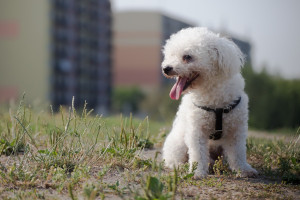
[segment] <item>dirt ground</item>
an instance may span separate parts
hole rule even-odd
[[[300,199],[300,187],[298,186],[284,185],[279,182],[275,180],[271,180],[266,177],[260,175],[254,178],[241,178],[222,176],[218,177],[214,175],[209,175],[208,180],[202,181],[200,179],[199,184],[193,185],[188,185],[184,186],[177,196],[177,199],[296,199]],[[154,158],[157,152],[161,151],[161,149],[156,149],[152,150],[144,151],[143,154],[146,158]],[[250,132],[251,136],[259,135],[259,137],[263,137],[261,133]],[[162,160],[161,159],[161,152],[158,156],[158,161]]]

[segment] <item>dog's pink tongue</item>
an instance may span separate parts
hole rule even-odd
[[[169,95],[170,95],[170,98],[174,100],[178,100],[179,99],[185,85],[187,80],[187,78],[178,77],[176,82],[172,88]]]

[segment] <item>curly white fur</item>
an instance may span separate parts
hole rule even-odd
[[[163,48],[164,58],[162,65],[163,70],[167,67],[171,67],[173,71],[172,75],[164,74],[169,77],[189,77],[194,73],[200,74],[185,91],[170,133],[167,137],[163,149],[163,158],[167,166],[171,168],[187,161],[188,160],[191,168],[193,163],[197,162],[197,168],[195,172],[195,178],[205,177],[208,173],[209,155],[209,148],[212,147],[222,146],[223,150],[231,169],[240,172],[240,176],[254,176],[258,172],[250,166],[246,160],[246,140],[248,128],[248,98],[244,91],[244,80],[240,73],[241,68],[244,63],[244,56],[238,47],[230,40],[212,32],[205,28],[196,27],[184,29],[172,35]],[[241,100],[238,106],[227,114],[223,114],[223,131],[222,138],[218,140],[209,140],[209,134],[215,131],[215,114],[201,109],[194,105],[205,106],[212,108],[223,108],[229,105],[240,96]],[[189,62],[184,62],[183,55],[189,55],[193,59]]]

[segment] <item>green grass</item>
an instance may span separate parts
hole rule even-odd
[[[44,109],[32,108],[22,101],[17,105],[0,111],[0,199],[59,199],[63,198],[80,199],[108,199],[116,197],[126,199],[195,199],[199,198],[214,199],[268,198],[273,199],[295,199],[299,190],[300,164],[300,157],[299,142],[295,140],[289,143],[252,138],[248,139],[247,144],[249,162],[260,171],[261,177],[254,179],[244,179],[236,178],[235,174],[230,171],[227,164],[221,158],[212,169],[214,174],[202,180],[193,180],[193,173],[188,172],[189,167],[187,163],[172,171],[166,169],[160,159],[160,149],[170,126],[147,119],[136,119],[131,116],[127,117],[119,116],[108,117],[96,116],[84,106],[80,114],[73,106],[69,108],[61,107],[59,113],[53,113],[51,107]],[[148,151],[152,156],[144,156]]]

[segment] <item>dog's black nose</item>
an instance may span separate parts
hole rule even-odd
[[[167,66],[164,68],[163,67],[163,72],[168,75],[173,69],[173,67]]]

